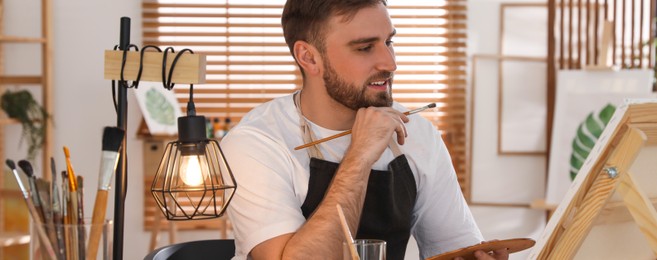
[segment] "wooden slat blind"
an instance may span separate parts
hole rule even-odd
[[[284,0],[219,1],[201,0],[143,0],[143,45],[172,46],[177,50],[188,48],[207,55],[207,84],[195,86],[194,97],[198,113],[208,117],[231,118],[234,123],[254,107],[273,98],[288,94],[301,87],[301,75],[284,41],[280,21]],[[398,64],[393,92],[395,99],[411,109],[433,102],[437,103],[437,110],[421,113],[440,129],[450,152],[465,195],[469,199],[469,184],[465,174],[465,156],[466,14],[466,0],[388,0],[389,11],[397,31],[394,41]],[[179,87],[175,89],[184,110],[188,91],[187,87]]]
[[[654,68],[655,62],[653,53],[654,49],[655,0],[590,0],[585,2],[581,0],[564,0],[553,4],[550,8],[554,8],[555,16],[554,24],[550,24],[556,32],[558,43],[555,42],[555,48],[554,55],[558,69],[567,70],[578,70],[590,65],[607,65],[601,64],[598,56],[601,52],[603,23],[607,19],[611,24],[611,35],[609,55],[610,64],[623,69]]]

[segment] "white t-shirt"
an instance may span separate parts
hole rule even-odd
[[[235,232],[236,252],[235,259],[246,259],[253,247],[276,236],[295,232],[306,222],[300,208],[306,197],[309,179],[309,156],[306,150],[293,150],[298,146],[304,144],[297,111],[293,101],[293,94],[278,98],[254,108],[222,139],[221,146],[236,180],[237,189],[227,211]],[[439,133],[431,123],[419,115],[411,115],[406,126],[408,136],[400,149],[406,155],[417,185],[417,199],[413,212],[411,233],[417,241],[421,259],[481,242],[483,238],[462,195],[450,157]],[[319,144],[325,161],[340,162],[351,140],[350,135]],[[388,148],[372,168],[378,170],[386,170],[388,164],[395,157]],[[319,139],[342,132],[326,129],[310,123],[313,133]],[[409,110],[394,102],[393,107],[401,112]]]

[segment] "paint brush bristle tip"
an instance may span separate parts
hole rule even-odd
[[[7,159],[6,162],[7,165],[10,169],[15,170],[16,168],[15,162],[13,160],[9,159]]]
[[[32,164],[25,160],[20,160],[18,163],[19,167],[23,170],[28,177],[32,177],[34,173],[33,172]]]
[[[432,103],[426,106],[429,108],[435,108],[436,107],[436,103]]]
[[[105,127],[103,132],[102,149],[104,151],[111,151],[118,152],[120,148],[124,138],[125,132],[124,130],[117,127]]]

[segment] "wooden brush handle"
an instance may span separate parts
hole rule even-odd
[[[32,216],[34,220],[34,225],[43,247],[45,247],[46,252],[51,259],[55,260],[57,259],[55,251],[47,234],[44,227],[45,225],[43,221],[40,218],[38,211],[31,200],[29,198],[25,198],[28,208],[28,210]],[[36,238],[31,238],[34,239]]]
[[[104,190],[98,190],[95,201],[92,218],[92,223],[90,231],[87,253],[86,259],[96,259],[103,228],[104,219],[105,219],[108,191]]]
[[[318,144],[334,139],[340,137],[348,135],[352,133],[352,129],[345,131],[331,136],[314,141],[300,146],[295,147],[294,150],[298,150],[302,149]],[[408,115],[414,114],[422,111],[429,107],[430,106],[425,106],[425,107],[409,111],[403,112],[403,114]]]
[[[334,135],[321,139],[302,145],[294,148],[296,150],[304,149],[305,148],[321,143],[340,137],[351,134],[352,130],[348,130],[341,133]]]

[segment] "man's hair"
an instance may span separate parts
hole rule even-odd
[[[285,5],[282,15],[282,27],[285,40],[293,56],[293,47],[295,42],[300,40],[305,41],[315,46],[321,52],[325,51],[324,38],[325,40],[324,29],[329,18],[335,15],[340,16],[344,16],[344,21],[349,21],[361,9],[381,3],[387,5],[386,0],[288,0]]]

